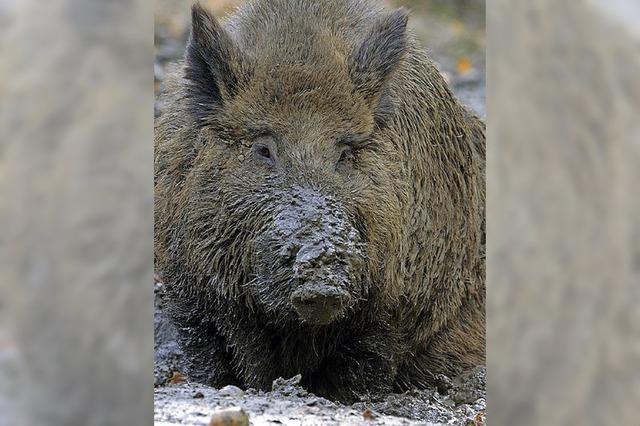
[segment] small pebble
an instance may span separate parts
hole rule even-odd
[[[224,396],[231,396],[235,397],[238,396],[242,396],[244,395],[244,391],[236,386],[232,385],[227,385],[219,390],[219,395]]]
[[[314,406],[318,405],[318,399],[316,398],[315,398],[308,400],[306,403],[307,406]]]
[[[193,396],[193,398],[197,399],[201,399],[205,397],[204,396],[202,392],[196,392]]]
[[[215,411],[211,417],[209,422],[209,426],[249,426],[249,416],[245,411],[237,407]]]

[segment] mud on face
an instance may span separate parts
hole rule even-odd
[[[335,198],[310,188],[297,187],[283,194],[272,222],[256,241],[256,279],[249,282],[247,286],[267,309],[282,313],[294,312],[301,321],[316,325],[325,325],[343,316],[346,312],[365,296],[366,288],[363,280],[364,248],[359,234]]]

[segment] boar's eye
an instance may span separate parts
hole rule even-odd
[[[256,153],[257,151],[258,155],[267,159],[269,159],[271,158],[271,154],[269,148],[265,146],[261,146],[257,148],[256,149]]]
[[[254,154],[257,159],[265,162],[269,165],[273,165],[275,161],[273,154],[268,144],[263,142],[255,142],[252,147]]]

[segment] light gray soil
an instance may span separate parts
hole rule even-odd
[[[477,400],[475,393],[468,393],[462,388],[453,387],[443,395],[434,390],[430,391],[414,391],[402,394],[390,394],[378,399],[356,403],[348,407],[312,395],[296,384],[301,377],[297,376],[288,380],[279,379],[274,382],[272,391],[264,392],[251,389],[244,391],[233,386],[228,386],[219,390],[197,384],[184,383],[159,387],[155,389],[155,424],[176,424],[207,425],[214,414],[222,410],[234,407],[242,409],[246,413],[251,424],[283,424],[287,425],[300,424],[378,424],[401,425],[419,424],[450,425],[484,424],[485,401],[484,392],[480,392],[481,396]],[[473,377],[484,382],[484,369],[475,370]],[[455,400],[465,399],[472,395],[473,402],[456,405]]]

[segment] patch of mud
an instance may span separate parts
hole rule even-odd
[[[475,425],[484,424],[485,403],[484,390],[479,393],[480,397],[472,403],[455,405],[454,396],[458,390],[469,386],[475,389],[469,380],[478,382],[484,381],[484,367],[474,371],[466,382],[453,385],[444,395],[434,390],[409,392],[402,394],[391,394],[379,399],[360,402],[347,406],[313,395],[299,386],[300,375],[287,380],[278,379],[273,382],[272,391],[266,392],[249,389],[245,391],[233,386],[227,386],[219,390],[202,385],[187,383],[160,387],[155,390],[155,425],[189,424],[194,425],[208,425],[212,414],[230,408],[240,408],[248,415],[250,423],[255,425],[270,424],[299,425],[326,424],[373,425],[377,424],[396,425],[428,424],[437,425]],[[476,381],[480,375],[482,380]]]

